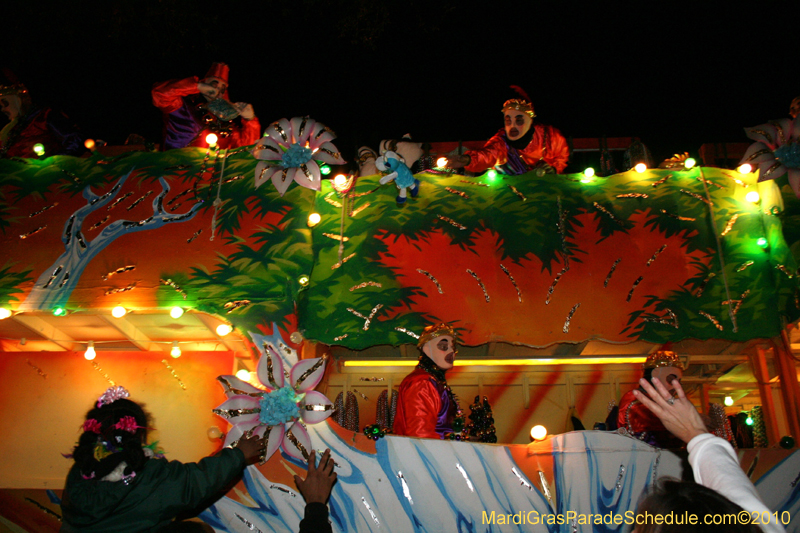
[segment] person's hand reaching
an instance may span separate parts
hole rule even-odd
[[[312,451],[308,459],[308,465],[307,476],[305,480],[296,475],[294,477],[297,487],[303,495],[307,503],[317,502],[325,504],[328,499],[334,483],[336,482],[337,474],[333,472],[334,466],[334,462],[330,457],[330,450],[327,448],[321,458],[319,466],[316,466],[315,457],[316,452]]]
[[[687,443],[694,437],[708,431],[694,405],[687,399],[679,381],[675,380],[672,384],[678,397],[673,397],[660,380],[653,378],[652,385],[644,379],[640,379],[639,383],[646,393],[634,389],[634,396],[661,420],[665,428],[678,438]]]

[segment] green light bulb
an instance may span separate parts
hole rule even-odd
[[[331,169],[330,167],[326,165],[322,165],[320,168],[321,174],[325,175],[329,175],[331,173]]]
[[[762,237],[757,240],[758,247],[766,248],[768,244],[767,238]]]
[[[52,311],[53,315],[56,316],[64,316],[66,313],[66,309],[62,307],[58,306],[60,307],[55,307]]]
[[[487,172],[487,178],[490,180],[494,180],[497,176],[497,171],[496,171],[493,169],[492,169]]]
[[[752,426],[754,422],[752,418],[753,417],[748,416],[745,422],[747,425]]]
[[[37,143],[33,146],[33,150],[37,156],[42,156],[45,152],[45,148],[43,144],[41,143]]]

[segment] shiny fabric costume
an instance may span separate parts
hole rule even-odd
[[[517,175],[529,172],[541,159],[553,167],[559,174],[563,172],[567,165],[569,157],[569,148],[566,140],[559,130],[549,125],[533,124],[525,136],[515,141],[509,141],[504,128],[487,141],[483,148],[465,152],[470,158],[470,163],[463,168],[468,171],[477,173],[493,167],[505,174],[512,175]],[[518,141],[530,139],[527,143]]]
[[[453,422],[456,415],[457,407],[451,398],[443,383],[435,379],[430,373],[419,365],[414,371],[404,378],[400,384],[396,412],[393,425],[393,434],[398,435],[439,439],[443,439],[446,434],[453,432]],[[427,357],[422,357],[430,361]]]
[[[153,104],[163,112],[165,131],[163,146],[164,150],[193,146],[198,147],[208,147],[205,138],[206,134],[212,132],[221,120],[199,107],[208,102],[198,91],[197,86],[200,80],[197,76],[180,80],[172,80],[154,85],[152,95]],[[224,149],[252,145],[261,137],[260,126],[257,116],[248,121],[241,116],[233,120],[231,133],[228,137],[219,136],[218,145]],[[206,124],[204,117],[213,116],[211,124]],[[227,98],[227,92],[223,97]]]
[[[33,158],[37,157],[33,149],[35,144],[40,143],[45,147],[45,156],[60,155],[68,155],[79,156],[85,151],[84,140],[73,123],[68,118],[65,114],[48,108],[33,108],[23,117],[18,117],[6,125],[0,132],[0,157],[8,157]]]
[[[617,422],[618,428],[626,428],[629,434],[651,445],[663,448],[683,448],[683,443],[669,432],[663,425],[659,418],[643,404],[636,400],[632,390],[624,394],[620,401]]]

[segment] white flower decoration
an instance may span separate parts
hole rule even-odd
[[[800,197],[800,115],[793,119],[781,119],[754,127],[745,129],[747,136],[756,141],[746,151],[740,164],[747,163],[758,166],[760,171],[758,181],[772,180],[787,173],[790,185],[796,194]]]

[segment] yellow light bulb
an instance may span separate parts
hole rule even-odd
[[[308,217],[308,225],[309,227],[313,227],[317,225],[321,220],[321,216],[319,213],[313,212],[315,213],[311,213]]]
[[[737,169],[739,173],[744,174],[748,174],[753,171],[752,170],[752,166],[750,164],[746,163],[741,165]]]
[[[227,324],[221,324],[216,327],[216,334],[222,337],[227,335],[231,333],[233,328],[229,325]]]
[[[94,341],[89,341],[84,356],[85,359],[89,361],[94,360],[96,356],[96,354],[94,346]]]
[[[436,162],[436,166],[439,168],[446,168],[448,163],[448,159],[445,157],[439,157]]]
[[[10,317],[12,313],[9,309],[5,308],[0,308],[0,320],[2,320]]]
[[[532,438],[537,441],[543,440],[547,435],[547,429],[542,425],[537,425],[532,427],[530,433]]]
[[[249,381],[251,378],[251,372],[245,369],[241,369],[236,372],[236,377],[243,381]]]
[[[176,306],[177,307],[173,307],[170,311],[170,316],[175,319],[177,319],[181,317],[184,313],[184,312],[183,308]]]
[[[177,341],[173,341],[172,346],[170,353],[171,357],[175,358],[179,358],[180,357],[182,353]]]
[[[725,396],[724,401],[724,405],[729,407],[733,405],[734,403],[734,401],[732,397],[730,396]]]
[[[750,202],[755,203],[759,202],[760,198],[759,192],[755,191],[750,191],[745,195],[745,199]]]
[[[334,187],[338,190],[344,189],[347,185],[347,177],[343,174],[337,174],[334,178]]]
[[[117,306],[113,308],[111,312],[112,316],[116,318],[120,318],[124,316],[127,312],[127,311],[124,307],[120,306]]]
[[[684,165],[686,169],[690,169],[696,166],[696,160],[693,158],[688,158],[684,161]]]
[[[645,163],[638,163],[634,168],[637,173],[644,173],[647,169],[647,167]]]
[[[213,133],[209,133],[205,138],[206,143],[211,147],[215,146],[216,145],[218,141],[218,137],[217,135]]]

